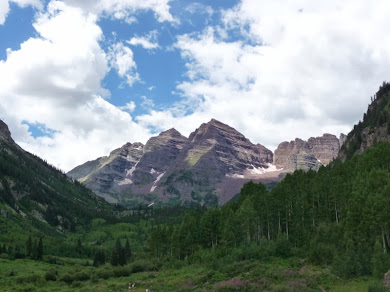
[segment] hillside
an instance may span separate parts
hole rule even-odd
[[[214,119],[203,124],[187,138],[183,136],[175,129],[171,129],[151,138],[145,145],[138,143],[129,143],[118,149],[111,152],[109,156],[85,163],[68,172],[68,176],[78,180],[102,197],[111,202],[119,202],[129,206],[133,206],[142,202],[150,203],[155,202],[161,202],[165,204],[189,203],[194,202],[212,206],[217,203],[224,204],[237,194],[244,183],[250,180],[268,182],[280,180],[278,171],[272,166],[273,156],[272,151],[259,144],[255,145],[233,128]]]
[[[363,117],[363,121],[359,121],[359,122],[348,135],[346,141],[340,151],[339,156],[342,160],[352,157],[355,154],[362,154],[367,149],[371,147],[378,142],[390,142],[390,83],[383,82],[375,96],[371,98],[371,103]]]
[[[6,224],[13,228],[20,228],[20,232],[27,234],[32,231],[44,234],[60,235],[64,230],[74,231],[77,225],[84,225],[97,215],[105,217],[112,216],[112,207],[81,184],[70,179],[65,174],[51,166],[41,159],[21,149],[13,140],[6,124],[0,120],[0,219],[3,225],[2,232],[7,232]]]

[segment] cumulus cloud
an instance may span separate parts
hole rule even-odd
[[[195,13],[202,14],[207,14],[211,17],[214,13],[214,11],[212,7],[210,6],[208,6],[198,2],[196,2],[189,4],[184,10],[192,14],[197,14]]]
[[[69,6],[59,1],[51,1],[46,11],[38,14],[33,24],[38,35],[22,43],[19,50],[7,50],[7,60],[0,62],[0,114],[9,125],[15,140],[24,148],[43,157],[52,163],[66,170],[91,159],[107,154],[113,149],[129,141],[145,141],[149,135],[148,131],[135,123],[130,115],[106,101],[103,97],[108,96],[109,92],[100,85],[110,68],[107,60],[111,60],[101,48],[99,42],[103,37],[102,31],[96,23],[97,16],[78,7]],[[131,54],[120,46],[116,52],[121,53],[116,68],[120,74],[126,75],[133,65],[126,54]],[[54,131],[50,136],[34,138],[28,130],[27,124],[40,124]]]
[[[117,70],[119,76],[126,79],[128,85],[131,86],[136,82],[141,81],[139,74],[136,70],[137,66],[134,60],[132,50],[128,47],[119,42],[120,43],[113,44],[109,49],[108,56],[109,62],[110,60],[111,67]]]
[[[130,112],[130,113],[134,111],[136,107],[136,105],[134,101],[131,101],[127,103],[126,102],[125,106],[120,107],[120,109],[126,111]]]
[[[177,107],[137,117],[141,124],[159,126],[153,121],[170,121],[163,126],[176,126],[188,135],[188,122],[194,126],[201,116],[205,121],[214,117],[237,128],[254,141],[264,144],[272,149],[281,141],[320,135],[325,132],[335,133],[348,132],[366,110],[371,96],[383,81],[390,77],[390,36],[387,32],[388,15],[390,11],[389,1],[379,0],[374,4],[370,1],[327,1],[320,4],[307,0],[291,1],[243,0],[235,7],[222,13],[222,25],[207,28],[202,32],[179,36],[176,45],[186,63],[188,80],[179,84],[177,88],[183,97],[182,106],[186,104],[191,114],[177,113]]]
[[[137,36],[137,35],[129,40],[127,43],[134,46],[141,46],[145,49],[150,50],[159,48],[159,45],[157,39],[157,30],[153,30],[145,36],[143,37]]]
[[[127,21],[130,19],[130,22],[134,21],[134,15],[137,11],[142,10],[150,10],[154,12],[156,17],[159,22],[174,22],[176,21],[173,17],[170,12],[170,8],[169,4],[170,0],[145,0],[141,1],[137,0],[109,0],[111,1],[103,0],[82,0],[84,1],[76,0],[64,0],[66,3],[74,6],[83,8],[86,11],[92,12],[99,15],[104,15],[111,16],[115,18]]]
[[[41,10],[42,6],[41,0],[3,0],[1,1],[0,2],[0,25],[3,25],[9,12],[10,7],[9,6],[10,2],[11,2],[15,3],[21,7],[25,7],[30,5]]]

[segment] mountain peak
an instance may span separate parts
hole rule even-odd
[[[0,122],[0,136],[4,137],[7,141],[12,142],[13,142],[13,139],[11,138],[11,134],[9,130],[7,123],[6,125],[1,119]]]
[[[164,136],[177,137],[181,137],[182,135],[181,133],[174,128],[172,128],[170,129],[160,133],[159,136]]]

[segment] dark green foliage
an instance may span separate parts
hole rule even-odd
[[[367,111],[364,115],[363,121],[359,121],[359,122],[348,135],[348,143],[343,144],[341,151],[345,153],[347,158],[351,158],[361,146],[363,139],[363,129],[370,129],[371,132],[374,129],[385,125],[389,134],[390,132],[390,83],[383,82],[382,86],[380,87]]]
[[[26,256],[30,256],[32,252],[32,238],[30,234],[26,243]]]
[[[37,246],[36,257],[37,260],[42,260],[43,256],[43,243],[42,238],[40,238]]]
[[[45,280],[48,281],[55,281],[57,280],[58,272],[57,270],[51,269],[47,271],[45,275]]]
[[[116,242],[115,246],[112,251],[111,258],[111,264],[114,266],[118,266],[118,265],[122,266],[126,264],[126,254],[125,250],[122,246],[119,237]]]
[[[385,286],[374,285],[370,285],[368,289],[368,292],[388,292],[388,288],[384,287]]]
[[[390,266],[389,256],[388,254],[384,252],[382,244],[377,240],[375,244],[373,257],[372,258],[372,265],[373,275],[379,278],[383,278],[383,275],[389,270]]]
[[[98,267],[105,264],[106,260],[105,254],[104,250],[97,250],[94,256],[93,266],[96,267]]]

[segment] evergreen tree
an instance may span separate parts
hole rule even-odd
[[[125,245],[124,250],[125,261],[128,262],[130,260],[131,256],[131,251],[129,241],[127,237]]]
[[[36,252],[37,257],[36,259],[38,260],[42,260],[43,256],[43,243],[42,236],[39,240],[37,247],[37,254]]]
[[[27,241],[26,242],[26,256],[31,256],[32,250],[32,239],[31,234],[30,234]]]
[[[105,254],[104,250],[100,249],[99,251],[98,249],[95,253],[93,264],[94,267],[99,267],[101,265],[105,264],[106,260],[105,258]]]
[[[118,238],[112,252],[111,260],[111,264],[114,266],[118,266],[118,265],[122,266],[126,264],[126,261],[124,249],[123,249],[119,238]]]
[[[82,243],[80,238],[78,238],[76,247],[76,251],[80,256],[82,253]]]
[[[383,248],[382,245],[378,239],[375,244],[373,257],[372,258],[372,272],[374,276],[379,278],[383,278],[384,273],[389,269],[389,259],[388,254],[383,252]]]

